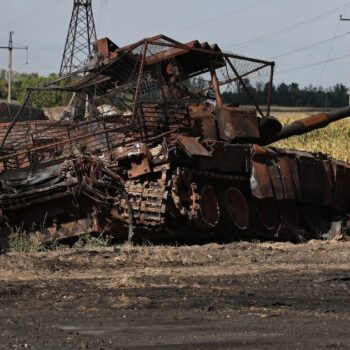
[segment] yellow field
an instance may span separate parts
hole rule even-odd
[[[274,146],[286,148],[290,148],[313,152],[321,152],[325,153],[331,157],[340,160],[350,162],[350,119],[346,119],[332,124],[326,128],[314,131],[313,132],[278,142]],[[288,124],[296,120],[307,117],[318,112],[309,111],[307,112],[297,112],[289,110],[285,112],[279,111],[272,112],[271,114],[280,120],[284,124]]]

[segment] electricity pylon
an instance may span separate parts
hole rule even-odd
[[[74,5],[64,51],[59,76],[67,75],[76,70],[83,68],[86,61],[92,52],[92,43],[97,40],[94,20],[92,8],[92,0],[74,0]]]

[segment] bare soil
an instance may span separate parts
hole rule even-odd
[[[243,243],[182,247],[134,247],[126,245],[92,250],[67,250],[32,254],[12,253],[0,256],[0,349],[339,349],[350,349],[350,242],[318,242],[312,241],[306,244],[294,245],[287,243],[263,244]]]

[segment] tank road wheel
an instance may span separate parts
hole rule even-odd
[[[293,200],[284,200],[278,202],[278,208],[280,215],[280,219],[283,226],[285,226],[289,228],[298,228],[300,225],[300,216],[297,205],[296,204]]]
[[[211,227],[215,227],[218,224],[220,217],[219,203],[214,188],[210,185],[206,185],[201,192],[200,205],[200,209],[201,217],[204,222]]]
[[[273,199],[260,199],[254,198],[251,202],[251,222],[252,226],[258,230],[262,230],[264,232],[270,232],[274,231],[277,227],[279,223],[278,217],[279,217],[276,204]]]
[[[9,228],[5,223],[5,219],[2,208],[1,210],[0,208],[0,254],[5,252],[8,251],[9,247],[9,236],[10,232]]]
[[[8,251],[9,247],[9,239],[7,233],[4,233],[0,231],[0,254],[5,252]]]
[[[277,241],[281,241],[285,242],[286,241],[299,242],[301,237],[304,235],[304,231],[301,228],[301,219],[297,203],[293,200],[282,200],[277,202],[280,224],[276,233],[274,237]]]
[[[301,207],[302,218],[305,229],[308,231],[315,234],[321,234],[329,232],[332,224],[331,215],[326,212],[326,208],[321,207],[313,205],[306,204]]]
[[[220,207],[222,214],[222,221],[224,225],[226,230],[235,232],[244,231],[249,228],[249,222],[250,218],[249,211],[249,206],[247,201],[244,195],[236,188],[230,187],[232,188],[225,189],[221,195]]]
[[[205,185],[199,192],[196,182],[191,185],[192,189],[192,194],[191,199],[192,201],[190,215],[189,215],[191,223],[198,229],[208,230],[216,227],[219,223],[220,215],[219,202],[214,189],[212,185]]]
[[[192,194],[192,186],[190,177],[186,173],[182,173],[173,177],[172,197],[174,205],[178,212],[174,211],[172,216],[176,218],[180,215],[186,216],[191,204],[192,200],[191,198]]]

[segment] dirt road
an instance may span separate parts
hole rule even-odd
[[[65,250],[46,253],[26,254],[12,253],[0,257],[0,349],[205,349],[350,349],[350,244],[341,242],[311,242],[303,245],[237,243],[224,246],[216,245],[185,247],[137,247],[125,246],[92,250]]]

